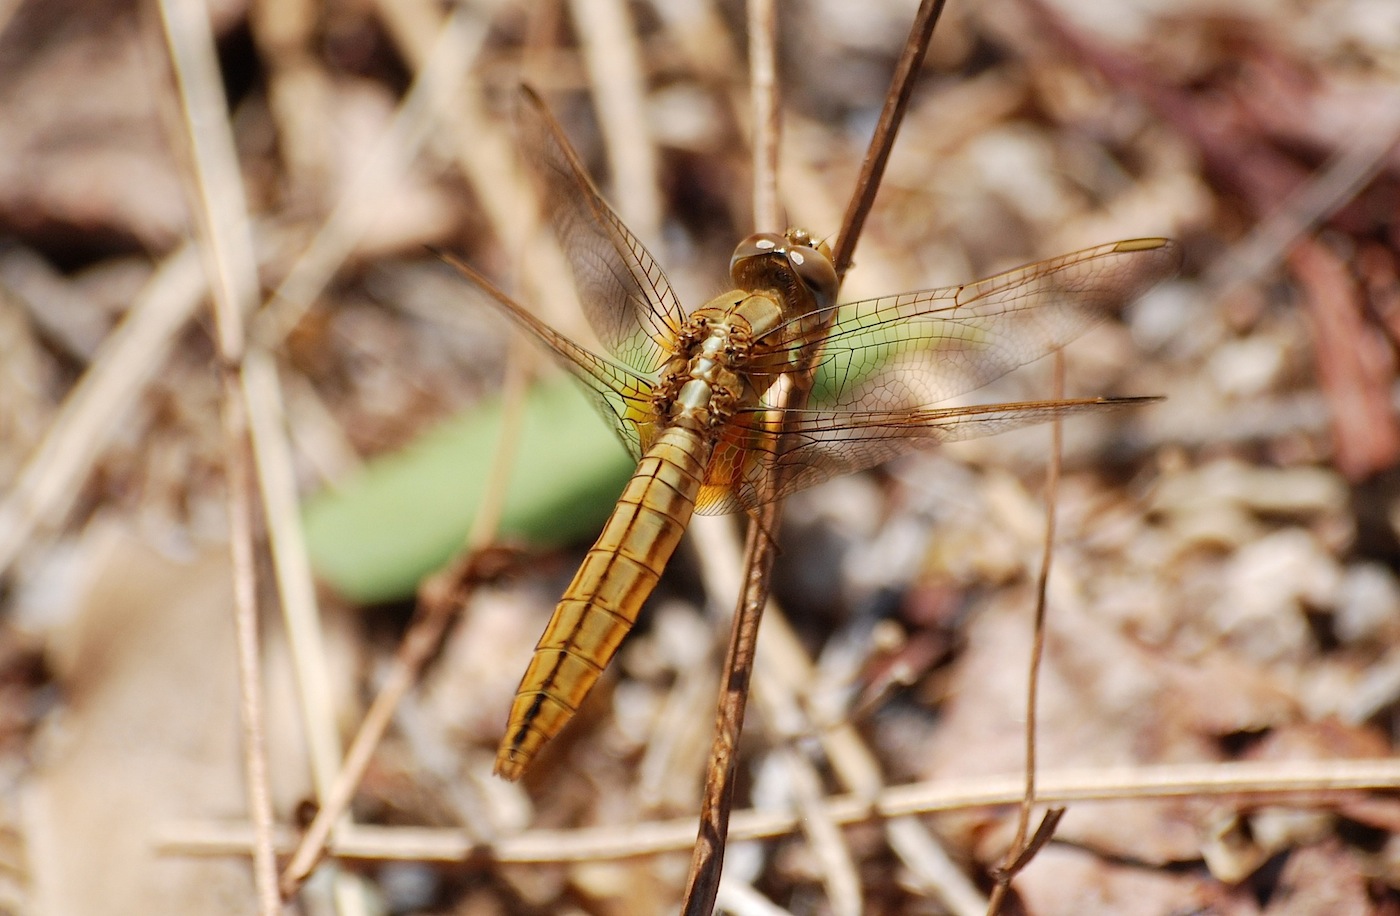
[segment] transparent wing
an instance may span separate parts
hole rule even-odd
[[[815,406],[881,414],[907,410],[916,412],[981,387],[1016,368],[1056,350],[1179,269],[1179,247],[1166,239],[1139,239],[1112,243],[1041,261],[965,285],[890,296],[839,306],[836,320],[822,339],[793,338],[762,358],[755,372],[782,369],[792,350],[823,345],[810,402]]]
[[[1039,262],[963,286],[884,297],[839,307],[837,318],[826,334],[795,335],[755,358],[755,387],[765,389],[762,377],[789,364],[793,351],[823,345],[808,410],[788,411],[790,435],[782,451],[762,429],[772,411],[749,411],[733,417],[712,458],[699,510],[712,513],[756,506],[764,500],[764,476],[775,471],[782,482],[766,499],[786,495],[838,475],[872,467],[919,447],[995,433],[1073,413],[1121,407],[1144,399],[1095,399],[939,408],[936,404],[975,389],[1058,348],[1174,272],[1180,263],[1178,247],[1164,239],[1137,239],[1109,244]]]
[[[709,475],[696,505],[701,514],[720,514],[754,507],[839,476],[874,467],[919,448],[995,434],[1080,413],[1122,409],[1159,400],[1151,397],[1094,398],[996,404],[913,411],[853,411],[816,409],[791,412],[790,432],[779,451],[774,437],[758,434],[756,426],[763,421],[737,418],[717,448],[710,468],[723,467],[728,479],[711,484]],[[780,483],[774,490],[767,483],[767,474],[776,469]]]
[[[523,154],[540,180],[544,195],[545,212],[571,265],[580,300],[588,320],[607,351],[633,369],[646,375],[658,371],[667,358],[685,316],[659,265],[602,198],[592,184],[562,130],[533,89],[521,87],[518,120]]]
[[[623,366],[598,356],[555,331],[470,267],[449,255],[440,253],[443,258],[490,298],[506,316],[549,349],[560,364],[584,384],[591,400],[604,419],[618,436],[633,459],[637,461],[656,434],[656,416],[651,395],[652,381]]]

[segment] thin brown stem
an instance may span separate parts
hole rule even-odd
[[[780,508],[776,502],[769,502],[759,511],[759,519],[750,522],[745,549],[745,589],[737,607],[722,675],[714,739],[702,803],[700,821],[682,912],[688,916],[708,916],[713,910],[720,880],[733,795],[737,743],[746,709],[759,624],[769,588],[768,583],[774,557],[773,542],[768,535],[780,522]]]
[[[722,869],[734,789],[737,744],[742,730],[761,617],[767,601],[776,533],[781,520],[780,500],[767,501],[750,521],[744,556],[745,584],[736,608],[722,673],[713,743],[705,780],[699,826],[681,912],[688,916],[707,916],[714,910]],[[750,74],[753,105],[754,191],[755,223],[760,229],[778,226],[776,186],[778,88],[775,76],[776,44],[776,8],[772,0],[751,0],[749,6]],[[780,381],[784,405],[800,406],[809,386],[788,378]],[[764,485],[776,486],[777,481],[770,477]]]
[[[254,328],[255,336],[266,346],[273,349],[299,323],[381,211],[385,198],[396,185],[434,126],[434,114],[455,98],[465,63],[474,59],[486,31],[466,6],[459,5],[446,17],[412,84],[388,125],[367,152],[363,166],[354,174],[334,206],[260,312]]]
[[[848,790],[867,798],[877,797],[887,786],[874,750],[851,723],[854,717],[808,694],[818,675],[816,667],[786,618],[780,605],[770,599],[764,613],[763,634],[755,664],[754,693],[767,722],[776,724],[783,735],[812,735],[819,741],[833,778]],[[967,879],[919,819],[904,817],[891,819],[885,825],[890,848],[908,871],[908,885],[942,904],[953,916],[982,916],[988,900]],[[741,545],[728,536],[719,517],[693,519],[689,529],[706,589],[711,595],[738,594],[743,577]],[[804,832],[811,834],[812,814],[804,813]],[[744,817],[742,810],[731,816],[731,828]],[[823,872],[831,872],[831,864],[822,863]],[[823,811],[821,819],[830,820]]]
[[[1038,799],[1052,803],[1207,797],[1234,806],[1263,805],[1309,809],[1343,807],[1370,792],[1393,792],[1400,784],[1400,759],[1377,758],[1125,766],[1044,772],[1039,780]],[[572,829],[536,829],[501,838],[486,848],[461,828],[384,827],[353,825],[335,836],[334,851],[339,858],[368,861],[390,860],[450,863],[459,866],[488,862],[524,864],[618,860],[685,850],[694,844],[694,819],[689,818]],[[873,797],[862,791],[826,797],[823,801],[829,820],[842,825],[974,808],[1003,807],[1017,802],[1025,792],[1022,776],[947,778],[887,787]],[[249,825],[218,822],[175,823],[164,828],[157,844],[164,853],[218,856],[247,854],[251,840]],[[773,839],[799,831],[799,814],[791,810],[741,809],[731,815],[731,838],[739,841]]]
[[[523,370],[514,358],[507,371],[505,419],[484,502],[456,564],[426,582],[420,590],[419,609],[393,660],[388,675],[365,716],[330,787],[319,800],[320,806],[280,876],[280,890],[285,897],[294,894],[324,856],[337,824],[348,807],[401,700],[415,684],[424,665],[435,654],[457,610],[464,605],[475,583],[482,578],[483,548],[493,538],[503,494],[518,432],[519,404],[524,395]],[[457,100],[450,74],[476,52],[482,32],[468,11],[458,10],[449,16],[414,18],[414,12],[432,12],[428,7],[384,3],[380,11],[418,72],[412,89],[361,178],[343,198],[317,237],[327,239],[323,246],[311,245],[278,294],[300,308],[308,303],[348,247],[373,200],[374,169],[390,169],[415,150],[427,117],[439,115],[453,107],[445,99]],[[503,212],[501,207],[488,207],[493,216]],[[486,197],[497,202],[497,187]],[[293,321],[283,320],[279,327],[285,330]]]
[[[1037,841],[1026,844],[1031,814],[1036,800],[1037,756],[1037,722],[1039,675],[1044,653],[1048,582],[1052,566],[1056,516],[1057,493],[1063,446],[1062,421],[1057,417],[1051,423],[1052,446],[1046,479],[1046,518],[1040,570],[1037,578],[1032,648],[1027,674],[1024,793],[1020,806],[1016,832],[1004,863],[998,871],[996,885],[989,900],[987,914],[998,913],[1014,877],[1049,838],[1061,815],[1048,816],[1037,832]],[[1052,397],[1057,400],[1064,398],[1064,354],[1058,350],[1054,355]]]
[[[1010,859],[1008,863],[995,869],[994,874],[998,888],[1009,888],[1009,883],[1035,856],[1050,840],[1067,810],[1065,807],[1054,807],[1047,810],[1035,832],[1014,858]]]
[[[786,228],[779,206],[777,171],[780,142],[780,121],[776,75],[776,6],[774,0],[751,0],[748,6],[750,85],[752,116],[755,127],[753,147],[753,222],[756,230],[781,232]]]
[[[895,138],[909,102],[918,70],[927,50],[933,31],[946,0],[922,0],[886,96],[886,101],[843,220],[833,258],[838,276],[843,277],[851,264],[855,247],[881,182]]]
[[[187,157],[189,183],[210,284],[221,388],[221,415],[224,439],[241,723],[250,819],[254,828],[253,867],[259,914],[273,916],[280,910],[273,845],[273,816],[268,774],[260,657],[254,528],[254,487],[248,408],[242,376],[246,340],[244,320],[256,303],[258,279],[244,194],[208,15],[201,6],[164,1],[159,9],[179,103],[182,133],[178,140]]]
[[[776,535],[781,521],[781,506],[776,499],[765,503],[751,520],[745,548],[745,586],[737,606],[722,678],[715,735],[702,803],[700,823],[682,910],[686,916],[708,916],[713,910],[719,884],[732,801],[735,752],[744,717],[760,619],[768,598]],[[886,104],[838,240],[836,263],[838,275],[843,275],[876,191],[911,93],[913,82],[945,0],[927,0],[919,10],[887,97]],[[750,7],[751,84],[754,101],[755,222],[761,228],[768,219],[776,223],[777,87],[764,62],[774,60],[776,29],[768,0],[752,0]],[[786,377],[786,389],[776,402],[786,409],[803,406],[811,386],[810,373],[799,372]],[[775,489],[780,482],[771,476],[764,484]],[[771,204],[765,188],[772,188]]]
[[[245,776],[249,794],[249,809],[258,841],[254,847],[254,872],[261,914],[268,916],[281,910],[276,889],[276,865],[272,846],[273,820],[266,748],[254,549],[252,527],[254,482],[248,436],[248,422],[239,367],[227,364],[221,373],[223,429],[227,446],[225,471],[227,476],[231,557],[234,593],[237,665],[239,673],[240,721],[244,738]]]

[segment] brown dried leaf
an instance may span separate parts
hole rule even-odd
[[[139,23],[134,7],[123,4],[63,4],[27,3],[0,36],[0,161],[0,223],[30,238],[136,242],[152,251],[163,251],[190,232],[176,161],[165,144],[158,100],[166,87],[164,71],[150,64],[161,59],[154,33]]]
[[[188,563],[174,562],[118,531],[92,531],[85,540],[83,556],[88,585],[79,598],[74,619],[54,640],[53,666],[66,697],[66,715],[46,732],[44,763],[37,775],[29,824],[36,906],[40,912],[132,916],[160,911],[200,914],[226,914],[229,901],[253,899],[247,863],[232,860],[164,858],[155,847],[155,830],[177,818],[242,816],[244,808],[239,743],[231,588],[227,560],[217,552]]]

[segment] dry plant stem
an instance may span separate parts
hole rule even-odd
[[[493,540],[503,506],[500,495],[505,493],[519,438],[527,378],[517,345],[513,345],[513,356],[504,389],[503,424],[491,471],[485,486],[486,498],[470,533],[466,548],[451,567],[426,581],[421,588],[417,613],[396,653],[388,675],[360,725],[337,777],[282,873],[279,886],[284,897],[295,893],[325,854],[332,830],[349,804],[401,700],[415,684],[424,665],[435,654],[457,610],[465,604],[478,580],[473,566],[478,552]]]
[[[267,350],[251,349],[245,357],[241,382],[250,407],[252,444],[277,589],[291,655],[316,801],[323,805],[341,765],[342,750],[321,618],[297,503],[292,448],[288,440],[281,386],[275,361]],[[369,912],[360,877],[344,871],[336,873],[331,887],[339,916],[355,916]],[[347,811],[339,820],[340,827],[352,823]]]
[[[909,886],[935,900],[954,916],[973,916],[986,912],[987,900],[920,819],[908,816],[887,819],[885,828],[891,849],[909,869]]]
[[[786,227],[780,212],[777,179],[780,138],[780,119],[776,78],[776,9],[774,0],[751,0],[747,7],[749,43],[750,91],[753,122],[755,126],[753,149],[753,223],[757,231],[783,231]]]
[[[266,758],[253,534],[254,490],[247,405],[242,382],[242,362],[245,346],[243,320],[257,302],[258,278],[243,191],[207,12],[202,6],[163,0],[159,7],[179,99],[201,239],[211,285],[222,391],[221,408],[225,445],[238,671],[240,678],[240,708],[251,819],[255,829],[253,869],[260,914],[274,916],[280,909],[272,844],[273,821]]]
[[[292,452],[287,437],[280,386],[274,360],[266,350],[249,351],[243,370],[243,382],[248,400],[259,408],[251,413],[252,440],[278,591],[297,679],[303,721],[315,789],[319,799],[329,789],[340,764],[341,750],[320,616],[297,503]]]
[[[485,31],[461,13],[448,20],[433,54],[391,127],[372,155],[370,164],[358,177],[279,291],[292,301],[291,316],[297,315],[317,294],[335,268],[351,250],[384,187],[392,187],[394,173],[401,171],[424,134],[424,111],[431,110],[434,97],[452,93],[454,75],[463,58],[470,57]],[[243,295],[227,297],[240,305],[235,309],[219,309],[220,348],[235,378],[226,388],[244,395],[249,391],[241,370],[242,336],[241,317],[255,303],[257,286],[241,193],[237,185],[231,138],[202,144],[191,126],[195,149],[194,164],[201,188],[224,188],[222,194],[202,193],[210,227],[207,233],[214,253],[215,299],[219,303],[220,286],[241,278],[244,282]],[[293,556],[299,553],[299,534],[285,523],[291,514],[274,504],[277,499],[286,504],[287,493],[269,491],[266,495],[281,588],[305,704],[318,793],[324,804],[340,759],[327,703],[316,702],[317,682],[324,688],[324,664],[317,664],[319,633],[309,633],[305,622],[316,614],[307,571]],[[240,604],[240,665],[248,694],[244,704],[257,701],[256,686],[256,620],[244,624],[245,611]],[[259,406],[276,399],[249,399],[236,419],[245,438],[249,413],[261,420],[256,425],[264,430],[261,469],[270,469],[269,452],[277,425],[276,418],[258,417]],[[278,907],[276,867],[268,844],[266,855],[256,857],[259,890],[264,909]],[[249,759],[250,782],[263,781],[249,792],[255,806],[254,820],[259,819],[258,805],[267,806],[265,765]],[[229,440],[231,489],[246,471],[235,472],[234,459],[248,461],[246,438]],[[337,897],[347,913],[363,911],[351,886],[338,880]],[[200,111],[222,110],[222,93],[204,90]],[[345,805],[330,806],[330,814],[322,821],[326,829],[342,816]],[[272,339],[294,323],[289,320],[272,330]],[[221,173],[232,177],[219,182],[211,181],[208,176]],[[256,710],[245,715],[256,724],[262,717]],[[251,485],[243,496],[251,510]],[[222,147],[227,147],[227,155],[211,155]],[[172,52],[178,52],[180,43],[172,39]],[[229,244],[229,239],[243,241],[241,245]],[[275,390],[275,370],[269,369]],[[219,119],[227,133],[227,119]],[[250,742],[261,743],[260,733]],[[266,813],[270,833],[270,806]],[[177,74],[183,71],[177,59]],[[251,640],[252,650],[243,644]],[[216,86],[215,78],[206,85]]]
[[[796,746],[797,739],[816,731],[799,702],[799,686],[791,682],[786,671],[777,670],[790,660],[773,658],[778,653],[772,648],[774,627],[782,628],[781,610],[771,602],[766,610],[767,626],[759,643],[752,694],[771,740],[778,744],[769,752],[769,759],[781,769],[787,798],[800,814],[804,837],[816,861],[816,869],[826,893],[828,909],[837,916],[858,916],[862,911],[863,892],[853,856],[838,825],[828,817],[823,804],[825,794],[822,780],[813,761]]]
[[[721,677],[714,738],[704,784],[699,825],[682,906],[685,916],[709,916],[714,910],[721,875],[733,794],[737,745],[742,729],[762,613],[767,601],[776,534],[781,520],[781,501],[769,500],[751,517],[744,552],[744,587],[737,604]],[[775,118],[760,119],[757,112],[776,112],[778,85],[771,77],[761,86],[756,72],[751,74],[755,114],[753,143],[755,150],[775,150],[771,157],[756,155],[754,181],[756,208],[763,197],[762,187],[776,188],[776,153]],[[750,59],[776,59],[775,9],[769,0],[750,0]],[[800,380],[790,376],[777,382],[782,406],[801,406],[810,387],[810,379]],[[770,477],[763,484],[774,488],[778,482]],[[755,220],[776,215],[755,212]],[[772,207],[776,211],[776,192],[772,193]],[[765,100],[758,102],[759,91],[765,92]]]
[[[202,302],[209,285],[193,244],[177,249],[158,266],[142,291],[136,296],[118,327],[101,343],[89,367],[65,398],[58,412],[0,504],[0,574],[6,570],[37,532],[59,524],[83,489],[82,482],[151,377],[160,370],[174,335],[188,322]]]
[[[1302,185],[1271,214],[1252,228],[1244,240],[1234,245],[1226,255],[1213,261],[1203,278],[1211,299],[1218,301],[1232,295],[1246,284],[1256,281],[1276,267],[1295,243],[1349,201],[1385,167],[1386,157],[1400,142],[1400,110],[1391,109],[1356,135],[1337,145],[1338,150],[1311,180]]]
[[[776,7],[773,0],[753,0],[748,6],[750,86],[753,123],[758,126],[753,147],[753,207],[755,228],[782,231],[785,222],[780,212],[777,180],[780,143],[780,123],[776,77]],[[788,771],[799,807],[805,812],[804,823],[810,845],[823,865],[824,882],[832,911],[838,914],[859,912],[861,897],[859,880],[848,850],[836,825],[828,820],[820,808],[821,784],[809,762],[788,747],[783,752],[783,762]]]
[[[279,289],[280,317],[271,318],[272,335],[288,331],[349,251],[394,173],[400,171],[425,134],[431,115],[446,110],[463,60],[472,59],[484,35],[484,27],[460,7],[448,17],[443,17],[431,43],[415,49],[419,73],[392,124],[320,232]],[[440,603],[424,602],[395,658],[389,676],[368,712],[332,785],[320,796],[320,808],[281,876],[280,888],[284,896],[294,894],[324,855],[329,836],[351,800],[400,700],[416,681],[423,664],[435,653],[457,604],[450,601],[455,592],[442,595],[439,588]]]
[[[581,49],[603,132],[612,181],[612,198],[622,218],[642,239],[653,240],[660,238],[663,206],[657,183],[656,155],[646,117],[644,91],[646,82],[634,28],[624,0],[570,0],[571,18],[579,34]]]
[[[832,259],[838,275],[843,277],[851,264],[854,250],[878,189],[899,127],[911,96],[918,69],[925,55],[936,24],[946,0],[922,0],[886,96],[885,104],[844,217]]]
[[[826,892],[829,911],[837,916],[859,916],[863,909],[863,892],[853,855],[838,825],[828,816],[823,804],[823,786],[815,765],[790,744],[779,749],[777,753],[786,775],[788,790],[801,817],[802,830],[821,871],[821,881]]]
[[[253,348],[244,360],[243,385],[250,407],[252,442],[278,593],[290,650],[317,803],[323,805],[341,765],[342,749],[324,635],[297,502],[292,447],[288,440],[281,385],[275,361],[268,351]],[[335,874],[331,888],[339,916],[354,916],[368,912],[360,877],[344,871]],[[348,812],[339,819],[338,826],[351,824]]]
[[[481,203],[481,208],[504,247],[513,252],[524,246],[524,236],[518,231],[519,214],[532,211],[516,192],[522,185],[515,168],[514,151],[506,136],[485,114],[478,92],[433,93],[429,97],[433,136],[449,148],[459,171]],[[432,0],[375,0],[376,13],[395,48],[415,73],[423,74],[437,57],[436,48],[448,16]],[[469,70],[471,61],[460,60],[456,66]],[[504,182],[500,176],[513,176]]]
[[[1017,855],[1005,865],[996,869],[995,874],[999,887],[1009,887],[1010,882],[1053,837],[1054,832],[1067,810],[1065,807],[1053,807],[1048,810],[1029,841],[1024,844]]]
[[[1147,766],[1137,765],[1040,773],[1038,797],[1043,804],[1133,799],[1203,797],[1226,799],[1232,804],[1327,808],[1353,797],[1360,791],[1400,789],[1400,759],[1242,762]],[[533,830],[500,839],[487,848],[460,829],[354,826],[336,835],[333,851],[341,859],[441,862],[455,864],[517,863],[521,864],[624,859],[692,848],[696,834],[691,817],[641,824],[561,830]],[[886,788],[873,799],[859,792],[829,797],[823,803],[832,822],[848,824],[978,807],[999,807],[1018,803],[1025,789],[1022,775],[935,780]],[[202,823],[169,826],[158,845],[167,854],[246,855],[251,842],[249,826]],[[769,839],[794,833],[802,826],[793,812],[749,809],[732,813],[729,838],[739,841]],[[296,838],[288,831],[278,849],[289,849]]]
[[[733,791],[734,755],[743,719],[759,624],[767,598],[776,536],[781,516],[781,506],[767,501],[751,521],[745,549],[745,589],[737,607],[723,673],[715,739],[703,797],[700,823],[682,910],[688,916],[707,916],[712,912],[719,883]],[[929,0],[922,4],[900,62],[855,195],[843,221],[835,262],[838,274],[843,276],[881,177],[910,95],[918,62],[922,60],[944,0]],[[772,16],[753,13],[750,42],[768,44],[767,51],[751,51],[751,59],[759,55],[775,56]],[[812,380],[795,376],[780,403],[787,408],[804,404]],[[776,175],[770,178],[765,172],[776,163],[776,153],[771,160],[755,155],[755,189],[769,182],[776,189]],[[755,118],[754,146],[757,151],[777,142],[767,136],[775,124]],[[777,110],[776,100],[763,104],[755,101],[755,113]],[[756,209],[762,195],[755,190]],[[777,95],[775,80],[770,95]],[[760,91],[755,81],[754,95]]]
[[[454,137],[474,137],[471,156],[463,139],[458,159],[488,202],[488,209],[502,237],[514,237],[517,207],[502,199],[503,185],[471,170],[479,155],[478,132],[450,118],[457,112],[452,78],[479,47],[485,27],[458,7],[449,18],[439,14],[429,3],[380,3],[380,13],[420,75],[363,173],[356,180],[279,292],[295,314],[282,316],[275,324],[278,331],[286,330],[328,277],[330,268],[345,256],[365,214],[379,198],[377,177],[391,164],[406,161],[408,152],[420,141],[430,115],[446,122]],[[424,663],[436,652],[454,611],[465,603],[470,586],[459,589],[461,571],[470,563],[474,548],[484,545],[493,537],[499,502],[488,497],[468,539],[469,546],[457,567],[425,584],[420,596],[420,609],[396,655],[389,674],[361,724],[333,786],[321,800],[321,806],[281,876],[281,892],[289,895],[299,888],[323,856],[336,819],[345,811],[402,697],[412,688]],[[487,492],[502,493],[518,430],[508,418]],[[506,388],[507,403],[524,398],[518,371],[510,373]],[[519,410],[506,410],[506,418],[517,417]]]
[[[834,776],[848,791],[869,799],[878,798],[885,786],[878,759],[841,710],[814,709],[808,693],[818,675],[809,657],[779,607],[769,600],[756,660],[754,691],[768,722],[785,721],[780,731],[817,736]],[[980,916],[986,912],[987,900],[956,866],[921,821],[914,817],[889,818],[884,825],[891,849],[909,870],[908,884],[937,899],[954,916]],[[689,531],[695,544],[707,593],[718,595],[738,593],[742,580],[741,551],[718,516],[693,519]],[[720,898],[723,903],[726,882],[721,882]],[[791,727],[785,723],[796,716]]]
[[[529,344],[522,335],[515,334],[510,336],[506,369],[501,395],[503,408],[502,423],[479,510],[467,535],[463,560],[468,556],[491,545],[495,540],[505,506],[506,495],[523,425],[526,399],[532,377],[531,365],[539,356],[528,349]]]
[[[449,614],[419,613],[397,652],[389,675],[364,718],[344,760],[341,770],[331,788],[321,800],[321,807],[303,835],[280,878],[280,892],[287,897],[294,895],[324,855],[332,830],[354,794],[374,752],[387,729],[399,700],[411,688],[422,665],[434,652],[445,630]]]
[[[1387,395],[1393,375],[1391,345],[1377,328],[1367,325],[1366,307],[1353,276],[1344,259],[1319,240],[1306,239],[1294,244],[1287,261],[1304,294],[1305,313],[1316,353],[1320,386],[1332,403],[1331,425],[1335,465],[1349,480],[1358,481],[1393,466],[1400,451],[1400,434]]]
[[[1386,167],[1386,158],[1400,143],[1400,109],[1389,102],[1377,105],[1364,125],[1333,146],[1336,151],[1316,174],[1288,189],[1278,189],[1261,176],[1258,185],[1236,173],[1235,181],[1244,188],[1259,189],[1245,195],[1258,210],[1268,214],[1222,256],[1213,259],[1202,277],[1209,299],[1220,300],[1274,271],[1293,245],[1347,203]],[[1205,158],[1230,161],[1231,167],[1264,176],[1273,168],[1260,168],[1272,158],[1268,153],[1257,157],[1235,144],[1235,132],[1221,133],[1201,123],[1173,92],[1150,80],[1125,57],[1105,51],[1040,0],[1020,0],[1032,14],[1037,31],[1053,37],[1078,63],[1095,71],[1120,89],[1141,99],[1200,148]]]
[[[1033,639],[1027,677],[1025,744],[1025,787],[1019,810],[1017,828],[1003,864],[997,871],[996,883],[988,905],[989,915],[999,912],[1013,877],[1029,860],[1033,851],[1026,843],[1031,814],[1035,803],[1037,755],[1037,726],[1039,675],[1044,653],[1048,582],[1052,565],[1056,516],[1056,502],[1063,444],[1062,421],[1058,417],[1051,422],[1052,445],[1046,480],[1046,513],[1040,570],[1036,582]],[[1054,353],[1052,398],[1058,400],[1064,397],[1064,357],[1062,351]]]
[[[226,472],[229,491],[230,535],[234,589],[237,653],[240,682],[240,715],[245,747],[245,767],[251,813],[257,839],[253,852],[255,884],[257,888],[260,914],[272,916],[280,911],[276,880],[276,863],[272,844],[273,814],[268,778],[258,626],[252,523],[253,508],[251,458],[248,449],[248,427],[239,368],[226,364],[222,369],[224,431],[227,444]]]
[[[472,189],[504,252],[531,251],[532,270],[524,272],[520,279],[531,300],[553,310],[547,317],[554,326],[568,329],[570,321],[581,318],[569,269],[551,233],[533,236],[524,217],[539,212],[531,187],[518,167],[516,150],[505,129],[488,115],[477,92],[463,92],[450,95],[435,92],[430,96],[434,135],[441,138],[462,176]],[[398,50],[415,71],[422,71],[435,56],[433,49],[446,17],[434,0],[374,0],[377,14]],[[458,66],[468,70],[467,61],[458,61]]]
[[[774,557],[773,541],[780,519],[780,508],[776,502],[768,502],[757,512],[758,517],[750,522],[744,552],[745,588],[737,607],[721,678],[714,742],[706,777],[700,819],[682,911],[685,916],[709,916],[713,911],[722,869],[733,795],[737,744],[742,727],[756,647],[758,627],[769,589],[768,585]]]
[[[332,830],[354,795],[373,755],[403,697],[413,686],[423,665],[436,651],[452,617],[451,609],[460,605],[454,598],[464,601],[468,592],[451,590],[439,601],[422,604],[395,656],[389,674],[366,714],[344,760],[342,767],[330,789],[323,798],[317,814],[302,836],[280,879],[280,892],[288,898],[296,892],[325,854]]]
[[[313,0],[254,0],[249,10],[248,24],[266,70],[267,101],[277,134],[279,152],[288,176],[287,186],[315,201],[325,192],[335,133],[330,122],[334,89],[329,72],[321,66],[313,52],[319,39],[318,6]]]

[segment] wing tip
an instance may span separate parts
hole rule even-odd
[[[1147,395],[1144,396],[1099,397],[1099,401],[1116,406],[1137,406],[1166,401],[1167,395]]]
[[[1141,252],[1159,252],[1172,272],[1180,270],[1182,266],[1184,257],[1181,245],[1173,239],[1162,237],[1146,237],[1122,240],[1112,244],[1111,249],[1114,254],[1131,254]],[[1160,274],[1159,279],[1165,279],[1169,274]]]
[[[1124,253],[1174,247],[1176,242],[1164,237],[1148,237],[1122,240],[1113,243],[1113,251]]]

